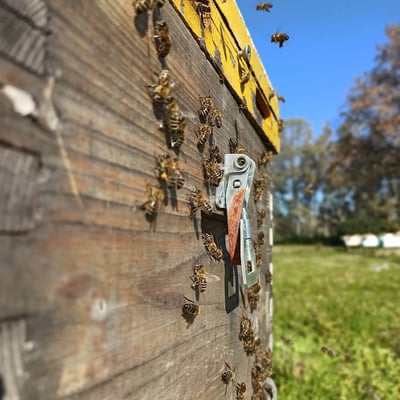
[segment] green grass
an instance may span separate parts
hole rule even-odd
[[[400,400],[400,256],[389,252],[354,251],[318,246],[275,246],[273,255],[274,267],[274,378],[278,386],[280,399],[287,400],[365,400]],[[320,351],[323,345],[339,353],[339,357],[331,358]],[[288,337],[293,343],[289,346],[284,344],[280,336]]]

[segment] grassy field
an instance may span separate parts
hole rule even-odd
[[[275,246],[273,256],[274,268],[274,379],[278,386],[280,400],[400,400],[400,255],[382,251],[378,252],[357,250],[347,252],[343,249],[312,246]],[[320,351],[323,345],[338,353],[338,357],[332,357]]]

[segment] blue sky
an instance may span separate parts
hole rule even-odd
[[[314,135],[319,135],[326,121],[334,128],[339,124],[339,113],[346,101],[346,97],[356,78],[373,67],[378,45],[386,43],[385,26],[400,22],[400,0],[337,0],[333,1],[315,0],[283,0],[271,1],[273,7],[270,12],[256,11],[257,0],[236,0],[269,77],[276,92],[286,98],[286,103],[280,103],[281,117],[285,119],[295,117],[301,117],[310,122],[314,131]],[[278,30],[291,36],[281,49],[270,41],[270,36]]]

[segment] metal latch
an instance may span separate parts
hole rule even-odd
[[[243,283],[248,289],[258,282],[258,271],[257,271],[250,219],[248,215],[248,205],[253,181],[254,177],[256,164],[251,158],[244,154],[225,154],[224,161],[224,175],[219,185],[216,190],[216,207],[226,210],[228,227],[229,251],[232,263],[235,265],[241,265]]]

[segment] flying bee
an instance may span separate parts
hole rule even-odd
[[[211,160],[217,163],[222,163],[223,159],[222,153],[217,145],[210,145],[209,149],[210,159]]]
[[[199,96],[200,106],[200,107],[198,111],[199,117],[204,121],[206,120],[214,105],[213,101],[211,97],[212,96],[204,96],[206,97]]]
[[[198,264],[193,267],[193,274],[191,277],[192,283],[191,287],[194,291],[197,288],[199,288],[200,292],[204,292],[206,288],[207,284],[207,273],[205,269],[202,264]]]
[[[267,165],[272,158],[273,156],[273,152],[271,151],[264,151],[259,154],[258,163],[258,167],[259,167]]]
[[[241,147],[239,147],[239,143],[237,139],[233,138],[230,138],[229,141],[230,154],[246,154],[248,153],[246,149]]]
[[[210,125],[206,124],[199,124],[198,127],[198,129],[196,133],[199,145],[203,145],[211,134],[212,132],[212,128]]]
[[[157,215],[159,210],[160,204],[164,199],[164,191],[159,187],[153,186],[146,181],[147,199],[141,206],[141,209],[144,210],[146,216],[153,217]]]
[[[245,316],[243,315],[240,320],[240,327],[239,336],[239,340],[245,340],[253,331],[251,324],[251,320]]]
[[[263,195],[265,189],[265,185],[267,181],[267,175],[263,173],[259,175],[259,177],[254,180],[254,189],[255,189],[254,193],[255,201],[258,201]]]
[[[161,57],[165,57],[169,54],[171,47],[171,37],[169,29],[167,23],[163,20],[159,20],[155,22],[154,31],[155,32],[154,37],[156,41],[158,55]]]
[[[150,90],[153,101],[158,102],[166,102],[171,99],[169,95],[170,93],[170,81],[169,70],[163,68],[159,74],[157,84],[147,85]]]
[[[282,341],[285,345],[290,347],[292,344],[292,340],[288,338],[285,336],[281,336],[281,339]]]
[[[288,40],[289,40],[289,36],[287,34],[283,33],[275,33],[271,35],[271,43],[279,43],[279,47],[282,47],[284,42]]]
[[[182,307],[182,315],[188,323],[190,325],[194,320],[200,313],[200,306],[196,304],[191,300],[184,296],[185,302]]]
[[[278,131],[281,132],[282,132],[283,128],[284,130],[285,125],[284,120],[280,119],[279,119],[278,124]]]
[[[223,176],[223,172],[216,162],[210,159],[205,159],[203,162],[203,168],[205,180],[207,180],[211,186],[218,186]]]
[[[244,400],[245,398],[246,389],[246,385],[243,381],[242,383],[237,383],[236,386],[236,400]]]
[[[260,228],[263,223],[264,219],[266,215],[265,209],[260,209],[262,210],[257,211],[257,227]]]
[[[210,113],[210,119],[209,117],[210,123],[210,125],[215,126],[218,128],[221,128],[223,124],[222,121],[222,112],[218,109],[213,109]]]
[[[282,95],[277,95],[278,102],[279,101],[280,101],[284,103],[286,102],[286,101],[285,97],[281,96]]]
[[[221,376],[222,380],[225,384],[230,384],[228,383],[235,380],[235,373],[233,369],[231,368],[229,364],[225,362],[225,368]]]
[[[140,14],[146,12],[152,8],[153,8],[153,0],[134,0],[133,5],[137,14]]]
[[[338,357],[339,354],[335,351],[331,349],[324,346],[322,347],[321,348],[321,352],[322,352],[332,358],[337,357]]]
[[[191,216],[195,216],[194,215],[198,209],[202,209],[204,212],[208,213],[212,213],[212,208],[208,201],[206,197],[201,191],[201,190],[196,188],[192,190],[191,190],[187,196],[189,203],[190,212]]]
[[[308,187],[303,188],[302,191],[304,194],[311,196],[314,192],[313,188],[312,190],[313,184],[311,183],[306,186]]]
[[[270,12],[270,10],[273,6],[273,4],[271,3],[259,3],[258,5],[257,3],[256,10],[263,11],[261,10],[265,11]]]
[[[223,254],[221,248],[220,250],[214,240],[214,236],[211,234],[207,233],[203,233],[202,236],[202,241],[207,253],[211,259],[216,261],[218,262],[222,260]]]

